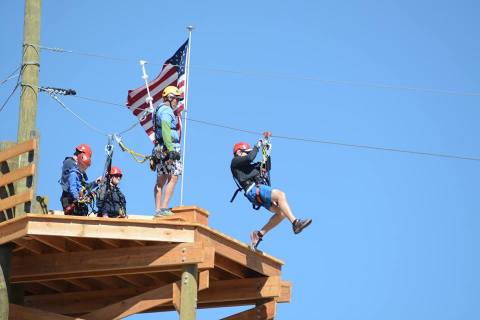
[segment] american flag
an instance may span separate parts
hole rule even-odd
[[[148,83],[153,105],[155,107],[162,102],[162,93],[164,88],[171,85],[177,86],[184,98],[185,93],[186,77],[185,67],[188,47],[188,39],[176,52],[172,57],[165,61],[160,73],[155,79]],[[146,99],[148,97],[146,85],[136,89],[128,91],[128,95],[127,106],[138,119],[152,142],[155,140],[155,136],[152,118],[152,113],[148,112],[145,117],[143,111],[149,108],[149,104]],[[182,100],[174,111],[177,118],[177,130],[181,136],[182,125],[181,116],[184,106],[184,100]]]

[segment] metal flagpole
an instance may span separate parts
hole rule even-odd
[[[183,171],[181,181],[180,206],[184,205],[183,204],[184,181],[185,171],[185,162],[186,158],[185,157],[186,147],[187,119],[188,111],[187,107],[188,97],[189,79],[190,57],[191,46],[192,32],[195,28],[192,26],[186,26],[189,33],[188,40],[188,45],[186,61],[186,82],[185,86],[184,107],[184,119],[183,142],[182,158],[183,162]]]
[[[154,112],[153,103],[152,104],[153,99],[150,94],[150,92],[148,82],[148,76],[146,72],[145,63],[146,65],[147,61],[141,60],[139,61],[142,68],[142,78],[144,79],[147,91],[147,95],[146,102],[149,103],[149,109],[148,111],[152,113]]]

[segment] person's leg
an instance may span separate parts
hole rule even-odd
[[[273,205],[270,207],[270,211],[274,213],[270,218],[268,221],[259,231],[261,233],[262,237],[279,224],[280,224],[283,219],[285,218],[280,209],[280,208],[277,207]]]
[[[271,194],[272,204],[270,210],[276,213],[279,211],[280,214],[285,217],[291,222],[293,223],[296,219],[291,210],[286,197],[285,193],[282,191],[277,189],[273,189]],[[279,210],[277,212],[272,210],[272,208],[275,208]]]
[[[174,175],[169,175],[167,179],[167,183],[165,186],[165,192],[163,200],[161,204],[161,208],[168,208],[168,205],[170,200],[173,195],[174,191],[174,189],[178,180],[178,176]]]
[[[155,207],[156,211],[160,209],[161,208],[162,198],[162,190],[167,180],[167,175],[162,174],[158,174],[157,177],[156,183],[154,187],[154,191]]]
[[[271,193],[271,198],[272,204],[270,209],[272,212],[272,208],[278,208],[281,214],[285,217],[289,219],[292,224],[292,227],[295,234],[299,234],[302,230],[310,225],[312,221],[310,218],[304,219],[296,219],[291,210],[286,197],[285,193],[282,191],[277,189],[273,189]]]

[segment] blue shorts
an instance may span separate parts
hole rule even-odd
[[[264,207],[268,210],[270,209],[271,205],[271,201],[272,189],[271,187],[266,185],[260,184],[259,186],[260,192],[259,192],[262,203],[258,203],[256,195],[257,190],[257,186],[255,185],[249,189],[246,193],[246,195],[250,202],[255,205],[260,205]]]

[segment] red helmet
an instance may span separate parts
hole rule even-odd
[[[82,153],[77,156],[77,160],[79,164],[85,167],[89,167],[91,164],[91,157],[89,156],[85,153]]]
[[[123,176],[122,172],[120,168],[115,166],[112,166],[110,171],[109,174],[113,176],[114,175]]]
[[[235,155],[237,151],[240,150],[247,152],[248,152],[252,150],[250,145],[248,143],[244,142],[239,142],[235,144],[233,148],[233,152]]]
[[[81,144],[76,147],[76,151],[82,153],[86,154],[89,158],[90,157],[92,156],[92,151],[89,145],[87,144]]]

